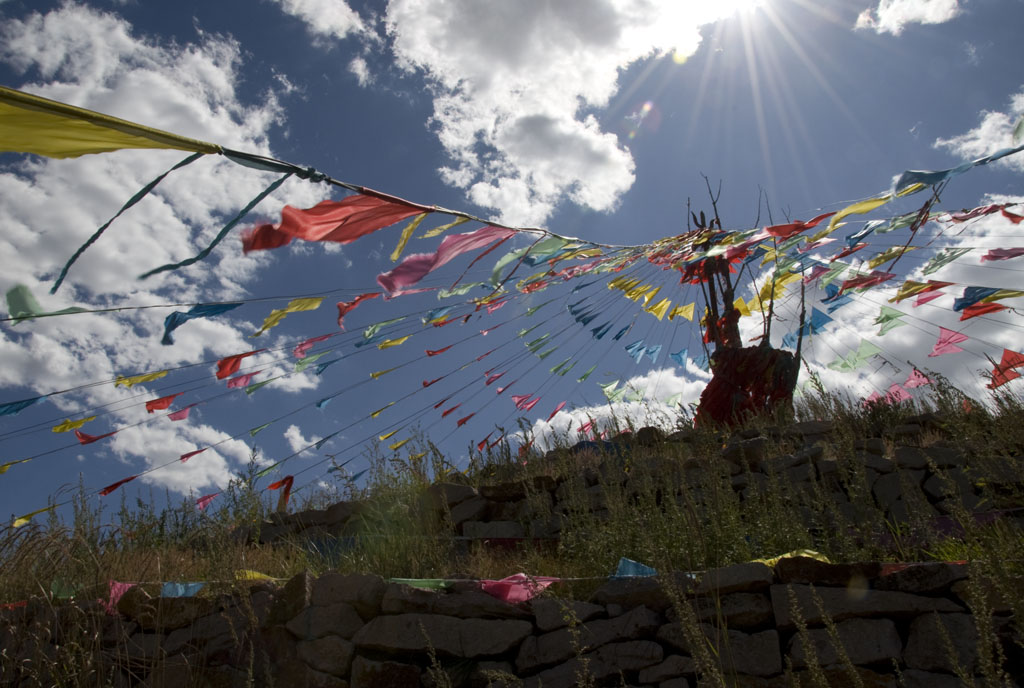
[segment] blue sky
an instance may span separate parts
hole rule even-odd
[[[709,211],[702,173],[723,189],[719,208],[727,230],[768,224],[767,198],[775,223],[812,217],[884,191],[903,169],[944,169],[1009,145],[1011,127],[1024,110],[1021,44],[1014,30],[1024,24],[1024,2],[937,0],[700,2],[542,2],[269,0],[256,3],[30,3],[8,0],[0,5],[0,83],[223,145],[314,167],[337,179],[516,226],[540,227],[596,243],[642,245],[686,230],[686,199]],[[296,485],[318,484],[332,454],[360,471],[364,440],[398,429],[385,444],[408,437],[417,422],[460,468],[472,444],[515,428],[516,409],[480,382],[490,360],[518,384],[505,394],[539,393],[543,400],[523,417],[539,432],[574,430],[586,418],[628,413],[669,421],[668,397],[695,400],[707,376],[694,366],[674,366],[667,353],[700,348],[698,327],[685,321],[657,321],[597,284],[592,302],[613,321],[635,327],[621,342],[596,341],[566,313],[567,289],[516,296],[506,307],[462,325],[423,328],[419,314],[461,300],[440,301],[432,294],[366,302],[346,317],[346,333],[318,345],[344,357],[321,375],[291,373],[290,348],[307,337],[338,332],[333,303],[376,289],[375,276],[388,269],[401,224],[342,247],[302,244],[244,257],[234,236],[199,266],[142,282],[134,277],[145,269],[190,255],[274,178],[219,159],[201,160],[170,178],[155,195],[124,215],[77,265],[60,293],[47,294],[56,271],[78,245],[137,189],[183,156],[177,152],[126,151],[67,160],[0,155],[1,289],[27,284],[47,309],[261,299],[220,318],[194,321],[178,330],[173,348],[158,344],[167,308],[69,316],[0,327],[0,402],[73,389],[0,422],[4,461],[35,457],[0,476],[4,515],[29,512],[80,477],[90,490],[169,462],[122,489],[131,497],[170,490],[173,497],[214,493],[243,465],[254,445],[266,466],[336,432],[328,444],[289,460],[275,476],[297,473]],[[1011,311],[975,320],[962,356],[924,360],[947,313],[906,307],[915,324],[879,338],[887,359],[851,375],[820,369],[827,382],[860,398],[906,376],[910,359],[946,373],[972,394],[984,394],[978,371],[1004,347],[1020,350],[1020,330]],[[251,367],[287,376],[249,396],[212,379],[213,360],[253,348],[252,334],[271,309],[308,293],[326,296],[318,311],[292,314],[258,344],[279,351],[250,358]],[[956,178],[938,206],[950,210],[1020,200],[1024,154]],[[818,368],[855,348],[897,283],[887,292],[869,293],[841,311],[806,353]],[[1019,229],[997,216],[975,221],[935,243],[983,248],[1020,246]],[[931,276],[960,284],[1013,288],[1021,283],[1015,261],[980,265],[976,257]],[[284,203],[307,208],[332,193],[325,187],[291,179],[257,208],[250,220],[276,221]],[[146,415],[141,401],[188,388],[177,407],[198,402],[188,420],[175,423]],[[543,321],[539,333],[564,331],[556,353],[541,362],[526,354],[515,332]],[[414,335],[395,349],[352,348],[363,327],[402,316],[391,336]],[[80,447],[52,424],[106,410],[82,430],[95,434],[119,430],[111,439]],[[110,385],[115,376],[200,364],[130,391]],[[635,388],[645,401],[608,406],[597,384],[618,380]],[[636,364],[621,348],[637,339],[663,346],[658,360]],[[855,222],[916,210],[923,201],[919,194]],[[917,279],[931,248],[902,263],[899,276]],[[432,404],[448,395],[463,408],[442,420]],[[794,327],[793,312],[782,308],[772,341]],[[547,371],[568,356],[579,365],[565,378]],[[438,241],[414,239],[406,252],[434,251]],[[444,272],[445,287],[470,263],[468,256]],[[183,464],[176,456],[211,444],[215,447]],[[367,373],[400,364],[404,367],[373,382]],[[569,405],[549,426],[541,421],[563,400]],[[872,247],[875,252],[906,238],[894,233]],[[451,372],[441,384],[424,391],[420,382]],[[339,391],[344,392],[320,411],[311,403]],[[392,401],[397,403],[374,420],[364,416]],[[442,357],[422,353],[460,341]],[[461,428],[454,425],[463,411],[478,414]],[[591,364],[598,367],[585,384],[575,380]],[[529,245],[519,236],[500,251]],[[275,421],[253,438],[246,430]],[[529,317],[526,309],[557,299]],[[485,259],[470,276],[494,266]]]

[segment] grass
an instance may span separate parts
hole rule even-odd
[[[569,452],[570,437],[545,455],[532,451],[522,457],[505,445],[472,457],[469,468],[460,473],[424,438],[411,453],[427,452],[416,462],[374,448],[368,485],[357,492],[342,485],[293,497],[292,511],[325,507],[343,493],[366,504],[349,528],[354,536],[349,546],[325,554],[297,540],[272,546],[248,544],[239,534],[273,519],[273,504],[254,488],[255,466],[224,489],[223,497],[203,513],[189,500],[158,513],[141,500],[107,513],[78,494],[69,521],[50,514],[49,521],[0,530],[0,603],[42,598],[49,606],[72,594],[83,601],[105,596],[109,580],[142,582],[156,595],[161,581],[208,581],[206,594],[237,590],[236,571],[251,570],[283,579],[307,569],[316,575],[328,569],[409,578],[499,578],[515,572],[583,579],[559,587],[558,595],[586,598],[624,555],[666,571],[697,571],[809,547],[836,561],[879,561],[966,560],[1010,603],[1016,620],[1024,606],[1024,538],[1019,517],[982,522],[954,503],[949,519],[957,528],[937,528],[928,503],[908,501],[906,520],[893,523],[876,504],[856,448],[868,437],[891,438],[908,415],[932,412],[942,415],[941,429],[922,434],[921,445],[944,445],[970,453],[970,480],[984,488],[981,508],[1006,509],[1024,507],[1024,404],[1019,397],[999,395],[986,407],[939,380],[932,397],[923,403],[864,407],[819,388],[796,406],[796,420],[832,419],[837,429],[822,458],[835,460],[833,473],[802,486],[792,485],[785,470],[759,474],[748,465],[735,476],[721,450],[738,433],[767,437],[766,457],[788,454],[799,449],[770,418],[731,431],[703,428],[690,430],[688,440],[606,454]],[[532,519],[562,519],[562,531],[556,546],[527,541],[513,550],[461,549],[446,518],[430,518],[421,497],[426,486],[441,478],[476,485],[518,481],[526,487]],[[559,507],[533,486],[541,475],[561,482]],[[978,593],[979,611],[985,611],[987,596]],[[97,649],[83,646],[76,650],[85,657]],[[747,483],[741,499],[735,484]],[[54,684],[81,685],[50,677]],[[101,676],[86,684],[103,685]]]

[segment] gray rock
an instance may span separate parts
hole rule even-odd
[[[477,490],[471,486],[448,482],[438,482],[427,487],[424,499],[430,507],[438,511],[449,509],[478,495]]]
[[[986,599],[977,601],[984,603],[985,607],[995,614],[1007,614],[1013,612],[1013,607],[1010,601],[999,590],[990,579],[984,578],[979,582],[978,586],[983,591]],[[963,580],[955,583],[951,586],[951,592],[967,606],[976,609],[978,605],[972,602],[972,580]],[[1019,590],[1024,588],[1024,577],[1015,577],[1010,580],[1009,584]]]
[[[517,481],[490,485],[484,485],[480,487],[480,492],[481,496],[494,501],[501,502],[514,502],[525,498],[527,494],[527,487],[523,482]]]
[[[907,618],[930,612],[964,612],[963,608],[948,599],[927,597],[900,592],[863,589],[852,590],[825,587],[813,588],[808,585],[772,585],[771,596],[777,627],[781,630],[793,630],[795,625],[790,608],[789,588],[795,593],[798,611],[807,625],[817,625],[823,623],[823,616],[814,600],[815,595],[820,599],[825,613],[835,622],[855,617],[883,617],[895,619]]]
[[[164,634],[158,633],[147,633],[135,632],[118,650],[119,654],[124,653],[130,661],[150,662],[163,656],[162,646],[165,638]]]
[[[782,663],[778,633],[773,629],[752,634],[748,634],[733,630],[719,629],[707,624],[701,623],[699,629],[713,650],[712,655],[717,658],[724,672],[746,674],[754,676],[771,676],[782,672]],[[658,631],[657,639],[664,644],[691,655],[693,650],[680,622],[663,625]]]
[[[917,493],[925,475],[925,470],[903,470],[880,476],[873,486],[872,490],[879,504],[883,507],[887,507],[899,499]]]
[[[568,626],[571,620],[578,624],[590,621],[604,614],[606,610],[603,606],[586,602],[548,597],[540,597],[534,599],[531,604],[537,628],[540,632],[547,632]]]
[[[353,607],[347,603],[336,603],[331,605],[306,607],[294,618],[288,621],[285,628],[297,638],[308,640],[318,639],[330,635],[339,636],[346,639],[351,639],[364,623]]]
[[[408,585],[392,583],[387,586],[381,604],[383,614],[421,613],[436,614],[464,618],[498,618],[527,619],[531,616],[527,611],[478,590],[445,593],[417,588]]]
[[[311,604],[311,596],[314,579],[308,570],[292,577],[276,595],[269,616],[269,624],[283,624],[293,618],[304,608]]]
[[[886,674],[880,674],[862,667],[854,667],[853,669],[862,688],[903,688],[903,684],[898,684],[894,676]],[[848,667],[824,667],[821,672],[825,680],[825,686],[848,686],[859,685],[853,681]],[[791,675],[800,682],[792,685],[809,686],[817,685],[813,676],[807,671],[796,671]]]
[[[766,594],[738,592],[716,598],[709,596],[697,597],[690,602],[698,621],[740,630],[747,630],[770,625],[774,620],[771,602]],[[670,619],[675,620],[675,610],[670,608],[667,614]]]
[[[809,420],[795,423],[786,428],[783,433],[786,437],[812,437],[831,434],[834,430],[834,422],[826,420]]]
[[[858,585],[863,588],[869,580],[873,579],[880,573],[881,565],[877,563],[832,564],[809,557],[783,557],[777,563],[774,570],[779,584],[796,583],[803,584],[812,583],[817,585],[844,586]]]
[[[297,642],[297,651],[299,658],[314,670],[330,674],[337,677],[348,677],[354,653],[354,647],[352,643],[336,636],[328,636],[317,640],[301,641]]]
[[[856,450],[862,450],[866,452],[880,456],[884,456],[886,449],[885,441],[880,438],[867,438],[854,440],[853,447]]]
[[[648,641],[628,641],[606,645],[579,658],[573,658],[566,662],[529,678],[524,681],[524,686],[531,688],[572,688],[583,683],[583,677],[600,682],[616,677],[622,672],[636,672],[661,661],[663,654],[661,647],[655,643]]]
[[[871,469],[882,474],[887,474],[893,472],[897,467],[894,461],[883,456],[879,453],[867,452],[858,452],[853,459],[862,465],[867,469]]]
[[[934,500],[939,500],[949,497],[955,497],[963,495],[972,495],[974,491],[973,482],[963,470],[954,468],[946,471],[942,474],[933,474],[923,483],[923,491]]]
[[[516,661],[519,672],[528,674],[541,667],[563,662],[573,656],[602,646],[613,641],[632,640],[652,635],[661,623],[661,616],[641,605],[616,618],[592,621],[573,628],[563,628],[538,636],[531,636],[522,643]]]
[[[662,575],[656,577],[617,579],[610,579],[594,592],[590,601],[600,605],[618,604],[628,608],[638,607],[642,605],[659,612],[671,607],[672,599],[665,590]],[[693,574],[676,572],[669,577],[678,595],[684,596],[696,586]]]
[[[891,590],[915,594],[931,595],[945,592],[956,582],[968,577],[967,565],[942,562],[927,562],[914,564],[896,572],[877,578],[873,584],[874,588],[880,590]]]
[[[773,583],[773,569],[762,563],[754,562],[733,565],[709,570],[701,575],[695,593],[699,595],[705,595],[711,593],[725,594],[738,591],[748,592],[766,589]]]
[[[390,661],[376,661],[357,655],[353,661],[350,679],[350,688],[420,688],[420,669],[414,665]]]
[[[923,449],[935,466],[939,468],[951,468],[964,466],[967,462],[967,456],[959,449],[943,446],[935,445]]]
[[[638,677],[640,683],[648,684],[661,683],[670,679],[696,673],[696,665],[691,657],[678,655],[670,655],[659,664],[642,669]]]
[[[902,680],[901,688],[965,688],[964,682],[959,678],[953,675],[927,672],[912,669],[908,669],[902,672]],[[978,686],[982,685],[982,680],[976,680],[973,685]]]
[[[894,623],[887,619],[870,619],[855,618],[835,624],[840,645],[854,665],[867,665],[900,660],[902,643]],[[842,663],[840,652],[827,629],[809,629],[805,637],[800,634],[794,635],[789,646],[789,654],[795,668],[807,667],[807,642],[813,649],[819,666],[827,667]]]
[[[451,522],[456,527],[469,521],[474,521],[484,517],[492,503],[482,497],[475,496],[451,508],[450,513]]]
[[[745,466],[752,470],[758,470],[767,455],[769,440],[764,437],[755,437],[733,443],[723,449],[721,455],[723,459],[741,467]]]
[[[489,522],[473,521],[468,521],[463,524],[463,535],[468,538],[481,539],[515,539],[525,537],[525,530],[520,523],[513,521],[493,521]]]
[[[517,647],[532,632],[532,623],[520,620],[461,619],[454,617],[425,614],[401,614],[392,616],[379,616],[371,620],[352,638],[357,647],[391,654],[418,653],[426,654],[431,648],[440,656],[467,658],[500,655]]]
[[[328,573],[321,576],[313,583],[311,598],[312,604],[319,606],[326,606],[342,602],[350,604],[364,620],[377,616],[385,588],[385,582],[380,576],[369,574],[348,574]]]
[[[922,449],[917,447],[903,446],[897,446],[893,453],[893,462],[901,469],[925,469],[928,465],[928,454]]]
[[[355,501],[345,501],[334,504],[326,509],[325,520],[325,524],[329,526],[339,526],[345,523],[362,510],[363,503]]]
[[[978,634],[972,616],[968,614],[926,614],[914,619],[910,626],[904,659],[908,668],[921,670],[954,673],[954,664],[958,663],[963,669],[972,674],[977,667],[978,653],[977,648]],[[952,657],[948,650],[952,646],[956,653],[956,658]]]

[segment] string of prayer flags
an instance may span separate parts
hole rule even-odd
[[[186,312],[176,311],[166,316],[164,323],[164,331],[161,344],[170,346],[174,343],[172,332],[190,320],[200,318],[208,318],[223,314],[241,306],[243,303],[226,303],[222,304],[204,304],[196,305]]]
[[[164,370],[155,372],[128,377],[118,375],[115,381],[115,387],[119,386],[123,386],[129,389],[135,385],[153,381],[160,379],[168,375],[169,370]]]
[[[940,326],[940,333],[936,342],[928,356],[935,357],[951,353],[956,353],[964,350],[956,345],[968,340],[967,336]]]
[[[265,350],[260,349],[226,357],[217,362],[216,379],[223,379],[231,376],[237,373],[240,369],[241,361],[247,357],[252,356]]]
[[[267,224],[247,230],[242,237],[244,252],[280,248],[295,239],[307,241],[323,241],[348,244],[363,236],[420,213],[431,212],[431,208],[416,205],[400,199],[375,192],[350,195],[340,201],[324,200],[311,208],[299,209],[286,205],[282,211],[281,221],[278,225]]]
[[[118,481],[100,490],[99,494],[102,496],[107,496],[123,485],[134,480],[138,475],[133,475]]]
[[[323,301],[323,297],[305,297],[291,300],[284,309],[274,309],[265,319],[262,325],[258,331],[254,333],[251,337],[258,337],[268,330],[278,325],[288,314],[296,312],[312,311],[318,308]]]
[[[67,419],[61,423],[51,428],[52,432],[57,433],[61,433],[79,429],[86,423],[94,420],[97,416],[93,415],[85,418],[73,421],[69,419]]]

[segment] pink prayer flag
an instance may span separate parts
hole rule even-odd
[[[425,276],[463,253],[484,247],[496,241],[507,239],[515,234],[515,230],[492,226],[487,226],[472,232],[446,236],[434,254],[415,254],[407,256],[400,264],[390,271],[377,276],[377,281],[379,285],[392,295],[419,282]]]
[[[997,212],[1001,210],[1003,206],[996,204],[989,204],[991,205],[982,206],[966,211],[951,214],[950,219],[955,223],[960,223],[972,219]]]
[[[593,421],[589,420],[588,422],[580,426],[577,432],[580,434],[585,434],[589,432],[593,429]]]
[[[168,414],[168,418],[173,421],[178,421],[188,419],[191,409],[196,404],[191,404],[179,410],[172,413]]]
[[[986,254],[981,257],[981,262],[1000,260],[1005,260],[1024,255],[1024,248],[996,248],[994,249],[990,249]]]
[[[882,395],[877,391],[875,391],[862,402],[862,406],[867,406],[882,399]]]
[[[507,371],[499,373],[495,373],[487,376],[487,378],[485,382],[485,386],[488,386],[502,377]]]
[[[293,349],[292,353],[295,358],[300,359],[305,358],[309,350],[317,343],[326,340],[333,336],[333,334],[328,334],[308,339],[299,344]]]
[[[200,449],[185,453],[180,456],[179,459],[182,462],[187,462],[191,458],[201,453],[206,451],[207,448]]]
[[[887,402],[891,404],[909,400],[913,397],[898,383],[893,383],[889,388],[885,398]]]
[[[523,395],[512,395],[511,398],[516,408],[521,410],[533,394],[525,394]]]
[[[196,501],[196,506],[201,510],[205,510],[212,500],[220,494],[219,492],[199,497]]]
[[[554,418],[557,413],[565,407],[567,402],[563,401],[563,402],[559,403],[547,418],[547,421],[550,422]]]
[[[480,580],[481,590],[496,598],[512,604],[522,603],[531,599],[554,583],[560,582],[560,578],[539,576],[529,577],[522,573],[518,573],[500,580]]]
[[[118,614],[117,607],[118,602],[128,590],[136,585],[132,583],[124,583],[110,580],[108,581],[109,589],[109,595],[107,600],[99,600],[105,609],[107,614],[113,616]]]
[[[1008,219],[1014,224],[1019,224],[1024,220],[1024,216],[1011,213],[1004,207],[1001,212],[1004,218]]]
[[[967,336],[940,326],[940,333],[937,341],[928,357],[935,357],[946,354],[960,352],[964,350],[956,345],[967,340]]]
[[[914,368],[903,385],[906,388],[915,388],[931,384],[931,380],[918,370]]]
[[[915,308],[944,295],[941,291],[937,290],[920,293],[913,304]]]
[[[248,386],[251,384],[254,377],[262,372],[262,370],[236,376],[228,380],[226,384],[227,388],[243,388]]]
[[[538,396],[538,397],[524,404],[521,408],[521,410],[528,411],[532,410],[542,398]]]

